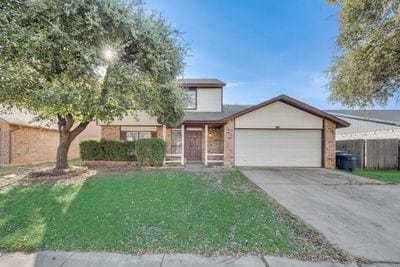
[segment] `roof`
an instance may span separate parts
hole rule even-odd
[[[337,128],[349,127],[347,126],[351,125],[346,121],[326,112],[322,111],[302,102],[285,95],[281,95],[261,103],[257,105],[223,105],[223,112],[187,112],[184,119],[184,123],[206,122],[209,123],[225,123],[228,119],[233,118],[239,117],[243,115],[278,101],[280,101],[304,111],[324,119],[327,119],[335,123]]]
[[[341,117],[361,120],[381,123],[393,125],[400,125],[400,110],[328,110],[325,112]]]
[[[178,79],[178,83],[182,84],[184,88],[185,87],[189,87],[204,88],[220,88],[226,85],[223,81],[216,79],[212,78],[208,78],[206,79]]]
[[[276,102],[280,101],[299,109],[324,119],[327,119],[335,123],[337,128],[347,127],[350,125],[348,122],[333,115],[313,107],[300,101],[283,94],[254,106],[248,108],[232,115],[230,118],[235,118],[258,109]]]
[[[25,110],[21,110],[14,108],[10,109],[12,110],[8,110],[6,109],[0,110],[0,119],[2,119],[8,123],[12,125],[19,125],[28,127],[41,128],[58,130],[57,124],[53,123],[49,121],[38,120],[36,116],[33,114]]]
[[[223,111],[221,112],[186,112],[184,119],[185,124],[186,123],[203,122],[222,122],[223,119],[248,108],[252,106],[250,105],[223,105]]]

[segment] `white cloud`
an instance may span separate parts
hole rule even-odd
[[[238,81],[240,82],[227,82],[226,85],[225,89],[226,88],[238,88],[243,86],[247,83],[246,82],[242,82]]]

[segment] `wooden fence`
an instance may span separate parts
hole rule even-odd
[[[358,155],[360,157],[360,161],[358,164],[358,168],[375,169],[399,169],[399,139],[371,139],[369,140],[344,140],[336,142],[336,149],[346,151],[352,154]]]

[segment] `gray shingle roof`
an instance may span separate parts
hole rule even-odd
[[[184,121],[217,121],[239,112],[252,106],[253,105],[223,105],[223,112],[186,112],[185,116]]]
[[[199,87],[222,87],[226,85],[223,81],[216,79],[212,78],[209,78],[205,79],[178,79],[178,82],[184,86],[190,87],[188,86]]]
[[[396,124],[400,124],[400,110],[327,110],[326,112],[334,114],[337,116],[343,115],[344,117],[346,116],[351,117],[355,119],[361,119],[373,121],[384,122],[382,123],[388,122]]]
[[[33,114],[25,110],[21,110],[14,108],[10,109],[12,110],[6,110],[8,109],[4,108],[0,109],[0,119],[2,119],[10,124],[14,125],[18,125],[30,127],[42,128],[53,129],[57,130],[58,128],[57,124],[53,122],[50,121],[38,120],[36,116]]]

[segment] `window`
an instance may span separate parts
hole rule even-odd
[[[197,90],[195,89],[188,89],[186,92],[188,102],[187,105],[187,109],[195,110],[197,107]]]
[[[121,132],[122,134],[121,133],[122,138],[121,139],[128,141],[133,141],[141,139],[147,139],[152,138],[152,132],[148,131],[129,131],[127,132]]]
[[[181,154],[182,152],[182,140],[181,129],[174,129],[172,130],[171,145],[171,153],[174,154]]]

